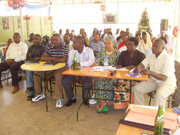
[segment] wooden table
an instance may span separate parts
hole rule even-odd
[[[46,62],[41,62],[38,64],[26,64],[26,63],[22,65],[21,64],[21,68],[24,70],[31,71],[37,71],[42,72],[43,70],[44,74],[44,78],[43,79],[45,83],[44,84],[45,93],[46,99],[46,110],[48,113],[48,102],[46,94],[48,83],[46,79],[46,73],[47,71],[51,71],[59,69],[64,67],[65,65],[66,67],[66,63],[59,63],[53,66],[46,66],[42,65]]]
[[[72,69],[72,68],[63,72],[62,74],[65,75],[80,76],[86,77],[90,77],[97,78],[95,77],[104,78],[108,78],[119,79],[132,80],[143,81],[147,81],[148,79],[148,75],[143,75],[139,77],[134,77],[126,76],[126,74],[129,74],[129,71],[118,71],[112,76],[110,75],[110,71],[109,71],[106,73],[97,71],[93,71],[93,67],[83,67],[83,68],[75,70]]]
[[[141,135],[143,133],[154,134],[154,132],[147,130],[134,127],[122,124],[120,124],[118,129],[116,133],[116,135]],[[173,109],[171,108],[166,108],[164,109],[168,112],[173,112]],[[176,130],[171,130],[171,133],[174,134],[174,133],[178,128],[178,127],[177,125]],[[128,108],[127,111],[129,108],[128,106]]]
[[[134,77],[128,76],[126,75],[129,74],[129,71],[118,71],[112,76],[110,75],[110,71],[109,71],[106,73],[97,71],[93,71],[93,67],[84,67],[76,70],[74,70],[71,68],[67,70],[62,73],[64,75],[80,76],[86,77],[99,78],[105,78],[120,79],[130,80],[130,104],[131,102],[131,95],[132,83],[131,85],[132,80],[141,81],[147,81],[148,79],[148,75],[143,75],[138,77]],[[77,122],[78,120],[78,112],[80,108],[83,103],[82,102],[77,112]]]

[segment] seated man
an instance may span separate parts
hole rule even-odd
[[[10,37],[7,42],[7,44],[6,48],[2,48],[3,53],[4,53],[1,57],[1,61],[4,61],[6,58],[6,53],[11,43],[13,43],[13,41]]]
[[[27,49],[27,45],[24,43],[20,41],[20,34],[18,33],[14,33],[13,37],[14,41],[14,43],[11,43],[11,44],[8,49],[6,53],[6,60],[1,63],[0,64],[0,78],[1,78],[1,75],[2,71],[5,71],[10,68],[10,69],[12,76],[12,84],[14,87],[13,91],[11,92],[14,93],[15,93],[19,91],[18,73],[18,69],[19,70],[21,65],[23,64],[26,57]],[[0,88],[4,87],[2,85],[2,84],[1,80],[0,81]]]
[[[73,58],[75,53],[77,60],[77,66],[82,66],[80,67],[89,66],[93,65],[94,61],[94,54],[92,49],[84,46],[84,41],[83,37],[79,36],[77,36],[74,40],[73,47],[74,49],[69,52],[68,61],[68,68],[72,68],[73,66]],[[66,104],[66,106],[69,106],[76,102],[76,99],[73,93],[73,89],[71,84],[76,81],[76,77],[74,76],[64,76],[63,80],[62,81],[64,88],[66,92],[66,94],[68,101]],[[84,80],[84,98],[88,98],[88,94],[89,90],[92,86],[92,78],[88,77],[84,78],[80,78]],[[84,100],[84,105],[88,105],[88,99]]]
[[[26,58],[28,60],[40,60],[41,57],[45,50],[45,46],[41,45],[41,36],[39,34],[35,34],[33,40],[33,45],[29,47]],[[29,94],[27,98],[28,101],[32,99],[34,96],[34,85],[33,72],[31,71],[26,71],[26,78],[27,82],[26,85],[27,89],[29,92]]]
[[[64,36],[64,44],[68,46],[69,46],[69,51],[73,49],[73,45],[72,47],[73,43],[70,39],[70,35],[66,33]]]
[[[44,61],[52,61],[61,62],[65,63],[67,61],[69,50],[69,46],[65,45],[61,42],[60,35],[58,34],[54,34],[51,39],[52,41],[52,45],[46,48],[45,52],[46,53],[42,55],[41,60]],[[53,91],[53,96],[56,100],[56,108],[62,108],[63,106],[62,92],[63,90],[62,81],[62,77],[61,73],[66,70],[67,70],[67,67],[63,67],[63,68],[53,71],[50,71],[46,72],[47,79],[53,76],[55,76],[55,87]],[[35,75],[39,75],[42,78],[44,78],[44,72],[34,72],[34,80],[35,92],[37,93],[41,93],[41,81],[39,77]],[[40,94],[33,98],[32,97],[32,102],[36,102],[40,100],[45,99],[45,95],[44,94]]]
[[[139,104],[143,105],[145,104],[144,99],[144,93],[148,93],[156,90],[155,103],[156,106],[163,105],[165,108],[166,104],[166,98],[171,94],[172,94],[175,89],[176,85],[176,80],[174,72],[175,70],[174,66],[174,62],[170,55],[166,53],[165,49],[164,51],[165,42],[161,39],[157,39],[154,43],[152,49],[152,53],[151,53],[135,68],[134,73],[139,73],[146,74],[150,76],[148,81],[147,82],[145,81],[135,85],[134,90],[135,104]],[[149,66],[149,70],[148,68]]]

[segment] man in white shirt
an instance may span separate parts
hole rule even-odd
[[[64,35],[62,33],[62,29],[59,29],[59,33],[62,43],[64,40]]]
[[[120,30],[118,27],[115,34],[114,35],[115,40],[120,34],[119,32]]]
[[[166,53],[165,49],[164,51],[165,42],[161,39],[157,39],[154,43],[152,49],[152,53],[151,53],[135,68],[134,73],[140,73],[149,75],[149,79],[147,82],[145,81],[138,84],[134,87],[134,90],[135,104],[139,104],[143,105],[145,104],[144,99],[144,93],[148,93],[156,90],[155,103],[156,106],[163,105],[165,108],[166,104],[166,98],[171,94],[174,92],[176,85],[176,80],[174,72],[175,72],[174,63],[174,61],[170,55]],[[149,70],[148,68],[149,66]]]
[[[73,66],[73,62],[74,54],[76,55],[77,63],[77,67],[82,67],[89,66],[93,65],[95,59],[94,56],[93,50],[91,48],[87,47],[84,46],[84,40],[81,36],[77,36],[74,40],[73,47],[74,49],[69,52],[68,59],[68,68],[72,68]],[[74,103],[76,103],[76,99],[73,93],[73,89],[71,84],[76,81],[77,78],[74,76],[64,76],[64,77],[62,81],[66,94],[68,101],[65,106],[69,106],[73,104]],[[90,77],[81,77],[83,78],[78,78],[81,79],[84,83],[84,105],[88,105],[89,103],[88,99],[87,101],[89,91],[92,86],[92,78]]]
[[[33,45],[33,43],[34,33],[31,33],[30,35],[30,39],[26,41],[27,46],[29,47]]]
[[[129,37],[133,37],[133,34],[129,32],[129,28],[126,28],[126,33],[127,33]]]
[[[27,44],[24,43],[20,41],[20,34],[18,33],[16,33],[13,35],[14,43],[11,44],[8,49],[6,53],[6,60],[4,62],[0,63],[0,79],[1,77],[2,70],[3,71],[7,71],[5,70],[10,69],[12,76],[12,84],[14,87],[13,91],[11,92],[14,93],[15,93],[19,91],[18,74],[18,70],[19,70],[21,65],[23,64],[25,59],[26,59],[26,54],[28,49]],[[0,85],[1,89],[3,87],[2,84],[1,80],[0,81]]]
[[[69,51],[73,49],[73,43],[70,39],[70,35],[66,33],[65,35],[64,33],[64,44],[68,46],[69,46]]]

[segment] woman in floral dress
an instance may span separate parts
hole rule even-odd
[[[117,49],[117,44],[113,37],[112,36],[108,36],[105,41],[105,48],[104,48],[101,50],[100,51],[96,57],[95,62],[93,66],[104,66],[104,60],[106,56],[108,60],[108,65],[111,66],[117,66],[117,61],[119,57],[120,54],[118,50]],[[100,104],[97,107],[97,112],[101,112],[101,111],[107,103],[106,100],[110,100],[113,99],[113,92],[111,91],[104,91],[107,90],[112,90],[114,89],[115,81],[116,80],[104,78],[97,78],[95,81],[95,89],[100,89],[95,92],[95,98],[101,99],[101,100]]]

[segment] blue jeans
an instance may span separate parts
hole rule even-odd
[[[33,72],[31,71],[26,71],[26,77],[27,83],[26,84],[26,88],[34,87],[34,85]]]

